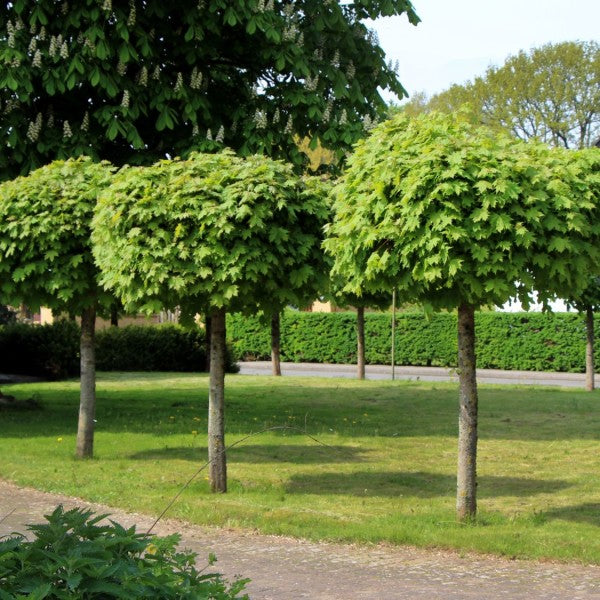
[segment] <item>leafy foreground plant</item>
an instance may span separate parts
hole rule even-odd
[[[230,585],[218,574],[204,574],[195,567],[197,554],[192,552],[178,552],[176,548],[181,536],[176,534],[161,538],[135,532],[135,526],[127,529],[112,520],[109,524],[97,524],[108,515],[93,515],[92,511],[76,509],[66,511],[59,505],[51,515],[45,515],[48,523],[28,526],[36,538],[29,542],[22,534],[15,534],[0,542],[0,600],[14,600],[26,597],[30,600],[59,599],[159,598],[163,599],[218,600],[248,599],[247,595],[239,596],[248,580],[237,580]],[[210,556],[209,565],[214,564],[215,558]]]

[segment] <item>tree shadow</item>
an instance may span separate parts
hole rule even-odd
[[[359,448],[344,446],[309,446],[297,444],[283,444],[279,445],[245,445],[233,448],[227,451],[228,461],[232,463],[242,463],[257,464],[278,462],[282,463],[305,464],[348,463],[364,462],[366,451]],[[135,460],[150,460],[173,459],[196,461],[206,459],[207,453],[205,446],[190,447],[170,447],[136,452],[128,456]]]
[[[409,496],[424,498],[455,495],[456,489],[456,476],[426,472],[371,472],[337,473],[330,472],[313,475],[293,475],[287,486],[287,492],[294,494],[336,494],[369,497],[384,496],[388,497]],[[478,481],[478,498],[505,496],[528,496],[543,493],[553,493],[569,487],[570,483],[560,480],[539,480],[528,478],[492,476],[479,476]]]
[[[592,502],[563,507],[559,507],[543,512],[542,516],[547,519],[557,519],[570,521],[589,524],[600,527],[600,503],[595,503]]]
[[[284,377],[279,380],[229,376],[226,388],[226,424],[228,433],[244,435],[261,426],[298,422],[316,437],[334,431],[348,439],[365,437],[394,438],[427,436],[456,438],[457,433],[456,384],[401,382],[382,382],[380,387],[369,382],[325,381],[320,384],[308,378]],[[186,374],[119,374],[99,382],[96,416],[98,431],[159,434],[163,435],[189,433],[192,429],[205,434],[208,394],[205,381],[198,382]],[[600,440],[600,392],[592,394],[569,390],[489,387],[480,390],[479,438],[483,440],[568,440],[573,439]],[[44,412],[3,416],[3,437],[46,436],[53,437],[76,431],[79,402],[79,390],[71,382],[64,392],[56,389],[58,384],[51,384],[48,392],[40,391]],[[14,393],[21,397],[31,396],[26,385],[20,385]],[[131,387],[120,389],[117,384],[121,381]],[[303,435],[289,431],[286,436]],[[4,393],[13,393],[8,385]]]

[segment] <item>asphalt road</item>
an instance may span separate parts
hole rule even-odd
[[[564,373],[546,372],[512,371],[489,369],[477,369],[477,378],[479,383],[521,385],[544,385],[564,387],[585,387],[585,375],[581,373]],[[356,378],[356,365],[346,365],[311,363],[298,363],[282,362],[282,375],[295,376],[305,376],[341,378]],[[395,366],[394,378],[400,380],[445,381],[459,381],[456,371],[452,369],[436,367],[419,367]],[[244,375],[271,375],[271,361],[256,361],[254,362],[239,362],[240,373]],[[391,365],[366,365],[366,378],[374,380],[388,380],[392,378]]]

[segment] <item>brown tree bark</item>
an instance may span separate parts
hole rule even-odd
[[[393,289],[392,296],[392,312],[391,335],[391,379],[395,381],[395,340],[396,318],[396,291],[397,290]]]
[[[364,328],[365,322],[365,308],[362,306],[357,307],[357,378],[362,380],[365,379],[365,332]]]
[[[211,344],[212,320],[210,315],[206,313],[205,322],[205,352],[206,356],[205,369],[206,372],[210,372],[210,366]]]
[[[210,361],[208,433],[209,480],[211,491],[222,493],[227,492],[227,476],[224,431],[224,417],[225,399],[224,395],[225,377],[225,348],[226,344],[225,309],[218,309],[211,314],[211,338]]]
[[[466,304],[461,304],[458,309],[458,361],[460,390],[459,395],[458,467],[457,472],[457,519],[463,522],[474,518],[476,514],[476,471],[478,411],[478,402],[476,376],[475,337],[474,307]]]
[[[595,367],[594,362],[594,313],[592,307],[587,307],[586,312],[586,391],[593,391],[595,387],[594,374]]]
[[[83,311],[81,317],[80,362],[80,402],[76,449],[77,456],[81,458],[93,458],[95,408],[96,402],[95,379],[95,329],[96,311],[94,306]]]
[[[281,343],[280,322],[280,314],[276,312],[272,314],[271,321],[271,347],[272,369],[272,374],[275,376],[281,376],[280,344]]]

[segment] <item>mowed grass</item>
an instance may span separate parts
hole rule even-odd
[[[479,514],[476,524],[458,525],[454,516],[457,418],[457,386],[453,384],[258,377],[235,375],[227,376],[227,444],[271,426],[288,425],[304,429],[327,446],[323,446],[297,431],[274,431],[253,436],[228,452],[229,493],[222,495],[211,494],[203,471],[171,509],[168,516],[206,525],[244,528],[309,538],[453,548],[521,557],[544,557],[600,564],[600,392],[523,387],[493,386],[480,387]],[[0,477],[43,490],[68,494],[122,508],[157,515],[206,459],[207,377],[196,374],[101,374],[99,378],[95,460],[74,460],[79,385],[77,381],[6,386],[2,390],[20,398],[39,397],[42,410],[0,410]]]

